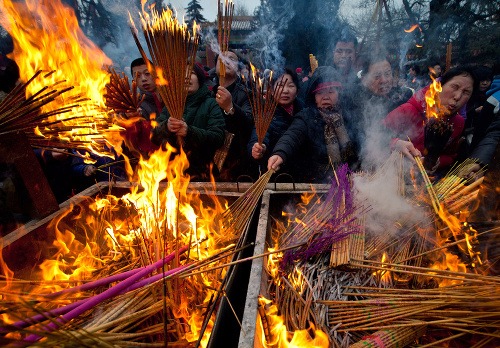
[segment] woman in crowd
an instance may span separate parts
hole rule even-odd
[[[469,67],[455,67],[444,74],[441,79],[442,91],[438,94],[441,106],[439,113],[452,128],[451,134],[443,149],[437,155],[436,161],[425,161],[427,168],[433,171],[437,169],[444,170],[452,164],[457,156],[465,121],[463,117],[459,115],[459,111],[467,102],[477,87],[477,83],[473,69]],[[383,121],[384,125],[393,133],[392,147],[414,161],[414,156],[426,155],[426,148],[425,129],[427,122],[425,94],[430,87],[426,87],[418,92],[406,103],[389,113]],[[426,139],[429,144],[430,139]]]
[[[268,168],[278,170],[282,164],[298,169],[295,175],[296,181],[311,182],[327,182],[333,177],[333,169],[343,163],[348,163],[352,169],[357,168],[358,161],[344,123],[339,95],[341,88],[338,75],[332,67],[318,67],[312,76],[308,91],[306,95],[306,108],[296,115],[287,130],[279,140],[273,150],[272,155],[268,161]]]
[[[299,82],[297,74],[293,70],[286,68],[283,74],[273,81],[273,88],[283,87],[281,94],[272,120],[262,144],[258,144],[256,130],[254,126],[248,146],[248,151],[253,160],[253,164],[257,164],[259,166],[253,166],[252,174],[257,175],[256,170],[260,171],[265,170],[269,158],[276,144],[280,138],[285,132],[293,121],[295,115],[302,110],[302,104],[297,98],[299,87]],[[290,170],[283,170],[287,172]]]
[[[187,172],[192,178],[192,180],[208,180],[210,173],[210,166],[216,149],[222,145],[224,140],[224,117],[221,109],[216,102],[214,98],[210,97],[210,92],[204,82],[206,77],[205,72],[200,65],[195,64],[189,80],[188,89],[188,94],[184,111],[183,118],[180,120],[169,116],[168,112],[165,107],[157,119],[158,123],[157,127],[153,129],[152,142],[158,145],[162,145],[167,142],[173,146],[179,148],[178,139],[182,139],[184,152],[186,151],[189,162],[189,168]]]
[[[353,106],[346,106],[345,119],[349,134],[356,147],[357,151],[366,167],[371,163],[378,161],[378,153],[380,145],[381,125],[381,120],[392,110],[407,101],[412,96],[412,92],[409,88],[394,86],[393,69],[384,51],[378,51],[368,56],[362,57],[362,67],[359,87],[356,94],[350,98],[353,102]]]

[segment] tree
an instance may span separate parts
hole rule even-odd
[[[80,27],[84,33],[94,41],[101,48],[110,42],[118,46],[117,34],[119,31],[119,27],[115,24],[117,20],[114,15],[105,8],[101,0],[63,0],[63,2],[73,8]]]
[[[250,14],[248,8],[244,5],[246,4],[239,3],[235,5],[234,12],[234,16],[249,16]]]
[[[334,39],[341,31],[345,24],[338,16],[338,12],[341,0],[313,0],[309,1],[297,0],[261,0],[261,4],[255,11],[255,15],[258,16],[257,30],[248,43],[260,54],[260,63],[267,68],[282,68],[286,65],[294,67],[299,66],[305,67],[309,65],[309,54],[311,53],[318,57],[320,64],[331,64],[329,50]]]
[[[491,63],[500,56],[500,46],[496,43],[500,42],[500,8],[498,0],[402,0],[401,5],[388,6],[390,17],[384,12],[379,26],[371,20],[375,9],[373,3],[368,4],[371,8],[353,20],[353,26],[360,28],[361,32],[366,33],[367,48],[378,41],[398,58],[401,64],[407,59],[414,60],[424,63],[429,60],[439,58],[444,64],[447,44],[451,42],[453,47],[452,63]],[[416,23],[419,28],[410,33],[405,33],[402,29],[408,29]],[[385,4],[392,5],[388,0]]]
[[[185,8],[186,12],[186,18],[189,26],[192,27],[194,21],[199,24],[199,23],[206,22],[206,20],[202,14],[201,12],[203,9],[197,0],[191,0],[188,4],[187,8]]]

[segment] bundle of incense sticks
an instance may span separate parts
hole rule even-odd
[[[272,84],[272,72],[266,77],[261,77],[255,66],[251,65],[250,86],[250,91],[246,90],[251,104],[255,127],[259,144],[262,144],[270,124],[274,116],[275,110],[282,93],[287,80],[286,79],[276,83],[273,89]]]
[[[218,40],[220,52],[219,59],[219,84],[223,86],[225,84],[225,80],[226,70],[222,55],[223,53],[228,51],[229,47],[230,33],[233,19],[234,7],[234,3],[230,0],[218,0],[218,12],[217,16],[218,28]]]
[[[196,23],[193,24],[192,32],[188,30],[187,25],[179,22],[170,9],[165,9],[160,13],[153,9],[150,14],[143,12],[141,16],[142,29],[152,61],[152,65],[138,39],[137,30],[131,17],[130,19],[132,35],[143,58],[147,63],[148,69],[155,78],[158,91],[171,117],[182,119],[187,95],[187,81],[189,81],[195,61],[199,38],[196,32]]]
[[[73,89],[73,87],[62,87],[61,82],[52,83],[42,88],[31,96],[26,96],[26,87],[37,78],[46,79],[55,71],[43,74],[41,70],[26,82],[18,85],[12,90],[0,104],[0,135],[19,132],[25,133],[31,145],[42,147],[53,147],[87,149],[99,145],[97,141],[104,138],[100,132],[111,125],[111,120],[102,120],[98,122],[92,117],[84,115],[68,117],[64,116],[75,108],[79,107],[79,103],[85,103],[89,100],[80,95],[71,96],[65,100],[67,104],[48,112],[40,111],[43,106],[53,102],[60,96]],[[43,135],[39,130],[43,128]]]
[[[404,347],[414,342],[418,338],[424,335],[426,331],[426,327],[425,322],[421,322],[422,325],[406,327],[400,327],[392,329],[386,329],[380,330],[370,335],[365,336],[361,340],[354,344],[350,345],[350,348],[372,348],[395,347]]]
[[[128,77],[123,73],[119,74],[112,68],[109,69],[110,75],[110,80],[106,87],[106,93],[104,96],[106,100],[105,105],[117,113],[128,115],[128,113],[136,113],[145,96],[139,96],[137,92],[137,84],[134,78],[132,81],[132,88],[129,84]]]

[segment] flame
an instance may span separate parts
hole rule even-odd
[[[305,347],[319,348],[323,347],[325,348],[329,347],[329,340],[327,334],[320,330],[315,329],[313,323],[309,330],[297,330],[292,333],[288,332],[281,315],[278,315],[277,305],[271,304],[273,302],[261,296],[259,298],[259,306],[265,309],[265,319],[262,318],[262,314],[258,316],[257,323],[256,334],[258,342],[264,347],[294,348]],[[262,323],[264,319],[265,324]]]
[[[82,147],[98,154],[109,154],[109,146],[118,146],[121,139],[116,135],[120,128],[112,125],[111,118],[103,111],[105,105],[103,95],[110,75],[102,68],[113,63],[100,49],[85,36],[79,27],[74,11],[57,0],[28,0],[24,2],[14,2],[10,0],[1,0],[2,4],[0,11],[0,24],[5,27],[13,38],[15,47],[12,57],[20,67],[21,80],[27,81],[39,70],[46,72],[32,82],[27,88],[27,96],[31,96],[45,86],[56,84],[61,89],[68,88],[72,89],[42,108],[42,112],[48,112],[64,107],[69,107],[69,112],[49,117],[48,122],[63,121],[64,129],[60,126],[56,129],[62,141],[77,141],[83,143]],[[36,134],[43,135],[48,133],[52,126],[36,129]]]
[[[176,153],[174,148],[168,146],[165,150],[160,149],[147,160],[141,159],[138,168],[139,185],[132,186],[129,193],[119,197],[109,194],[88,200],[89,204],[67,210],[51,222],[47,229],[54,230],[56,238],[48,250],[51,255],[40,266],[40,278],[46,280],[37,287],[29,290],[31,294],[46,294],[70,287],[76,282],[95,279],[95,273],[113,266],[113,261],[122,264],[128,260],[136,260],[131,265],[136,263],[148,264],[175,250],[180,245],[191,245],[187,259],[192,261],[203,260],[222,249],[230,248],[236,236],[221,229],[216,216],[225,210],[227,202],[207,193],[209,200],[202,201],[201,192],[189,189],[189,176],[183,174],[189,165],[186,155],[183,151]],[[225,270],[215,270],[184,279],[173,279],[165,300],[182,329],[182,339],[193,342],[198,340],[207,308],[225,274]],[[213,326],[211,317],[200,346],[206,346]],[[177,267],[181,261],[179,260],[169,268]],[[77,298],[83,294],[76,293],[71,298]],[[8,317],[3,322],[10,322]],[[162,249],[166,244],[167,250]]]
[[[407,33],[410,33],[414,31],[414,30],[418,28],[421,32],[422,30],[418,24],[416,24],[412,25],[409,29],[405,29],[403,30]]]
[[[378,270],[373,273],[374,276],[377,276],[378,279],[380,279],[381,284],[389,284],[391,281],[391,272],[387,270],[387,271]],[[386,262],[390,263],[388,254],[384,251],[381,258],[381,263],[387,263]],[[382,264],[382,269],[386,267]]]
[[[442,89],[441,83],[432,76],[432,82],[429,87],[425,94],[426,108],[426,112],[427,118],[440,118],[444,114],[441,110],[441,105],[439,97],[439,93],[443,90]]]

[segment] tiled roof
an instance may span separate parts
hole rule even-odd
[[[232,21],[231,30],[241,30],[243,31],[252,29],[252,23],[255,19],[255,17],[253,16],[234,16]],[[202,28],[213,27],[217,28],[217,22],[204,22],[206,23],[202,23]]]

